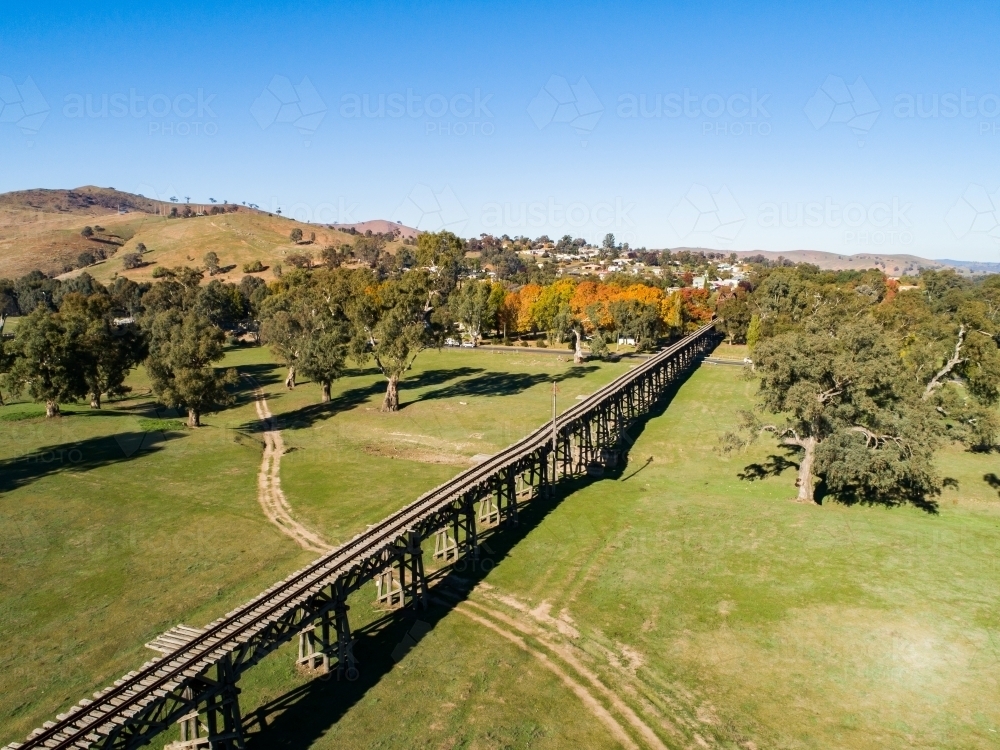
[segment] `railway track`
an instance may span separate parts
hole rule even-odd
[[[422,495],[417,500],[261,593],[255,598],[205,627],[199,634],[183,637],[175,648],[115,682],[33,732],[23,744],[11,743],[5,750],[27,750],[37,748],[89,748],[120,732],[122,727],[196,678],[202,679],[205,672],[336,581],[394,544],[426,517],[439,512],[458,498],[488,484],[501,472],[551,444],[554,433],[568,429],[675,356],[710,335],[714,324],[709,324],[662,351],[558,415],[555,426],[550,421],[507,448]]]

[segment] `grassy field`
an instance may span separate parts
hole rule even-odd
[[[245,680],[247,706],[263,706],[269,729],[255,736],[254,747],[781,747],[785,748],[996,747],[1000,718],[997,696],[1000,500],[984,477],[996,461],[950,448],[941,457],[942,470],[959,484],[944,495],[937,516],[913,509],[810,507],[795,504],[792,472],[753,484],[737,478],[745,464],[766,459],[773,447],[725,460],[716,453],[717,440],[753,390],[736,368],[705,366],[682,387],[664,414],[645,425],[622,475],[580,488],[560,502],[536,505],[516,538],[493,542],[492,567],[485,576],[469,571],[441,587],[432,611],[359,637],[358,653],[365,671],[360,685],[310,682],[295,674],[288,652]],[[378,620],[367,591],[354,604],[355,624]],[[386,654],[429,626],[431,631],[399,662]]]
[[[0,410],[0,539],[0,632],[20,635],[0,640],[0,744],[17,739],[61,709],[150,658],[142,644],[179,621],[202,625],[312,558],[266,522],[255,497],[262,449],[249,389],[240,392],[237,407],[206,418],[203,430],[185,430],[175,414],[155,411],[142,371],[131,377],[135,397],[94,412],[81,405],[64,407],[65,418],[46,421],[38,404],[14,403]],[[566,372],[568,358],[463,351],[426,352],[402,386],[403,410],[391,416],[376,411],[385,385],[373,372],[358,371],[336,384],[331,406],[318,407],[318,387],[309,383],[287,393],[266,349],[231,350],[225,362],[260,381],[283,430],[289,451],[283,461],[284,488],[300,517],[333,541],[350,536],[466,466],[478,452],[491,452],[544,419],[549,410],[550,378]],[[563,388],[587,392],[628,369],[625,363],[576,369]]]
[[[254,748],[509,747],[986,748],[998,745],[1000,636],[1000,498],[989,480],[997,459],[950,448],[940,456],[941,470],[958,483],[943,494],[936,516],[914,509],[795,505],[792,470],[757,483],[740,480],[739,472],[777,450],[764,443],[745,455],[722,458],[716,444],[754,390],[737,367],[704,365],[679,389],[662,415],[635,429],[629,464],[616,476],[576,486],[561,499],[533,502],[516,531],[491,538],[483,567],[453,572],[435,588],[435,604],[427,613],[388,617],[371,606],[372,591],[361,591],[351,601],[362,677],[356,684],[307,679],[295,671],[291,647],[271,656],[245,677],[242,700]],[[309,558],[264,521],[254,495],[258,464],[253,407],[245,400],[198,431],[165,430],[145,399],[135,398],[98,417],[81,411],[55,424],[6,417],[40,410],[19,404],[4,410],[0,507],[0,629],[9,636],[0,647],[0,743],[9,741],[85,694],[145,660],[141,643],[178,621],[201,625]],[[282,484],[297,517],[332,542],[341,541],[438,482],[538,425],[549,414],[552,377],[559,378],[560,409],[629,368],[630,362],[577,368],[552,355],[449,351],[423,354],[403,387],[400,413],[378,413],[383,382],[372,372],[356,372],[335,385],[333,405],[319,409],[314,384],[287,393],[263,349],[240,349],[227,361],[261,381],[290,450],[282,460]],[[67,450],[63,464],[42,461],[47,445]],[[158,441],[120,458],[151,428]]]

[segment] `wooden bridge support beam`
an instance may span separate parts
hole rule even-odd
[[[337,661],[336,672],[338,679],[343,676],[350,681],[356,680],[359,675],[353,650],[355,641],[352,636],[348,616],[349,607],[341,594],[334,607],[334,624],[337,637],[336,652]]]
[[[209,694],[204,707],[199,709],[195,702],[194,691],[189,687],[183,691],[182,697],[193,702],[192,710],[178,721],[181,740],[166,746],[165,750],[245,750],[245,745],[239,700],[238,676],[234,670],[228,653],[216,665],[216,679],[205,683],[218,689]]]
[[[411,604],[417,608],[427,608],[429,601],[429,593],[423,563],[422,539],[418,531],[410,528],[405,538],[405,545],[400,567],[400,583],[403,590],[404,599],[403,604]]]
[[[463,554],[470,556],[472,560],[477,560],[479,555],[479,548],[476,517],[475,499],[472,495],[467,493],[462,500],[462,508],[457,516],[458,526],[465,536],[461,541]]]
[[[329,673],[330,669],[329,653],[330,649],[330,624],[328,612],[324,612],[318,621],[312,622],[299,633],[297,664],[307,670],[312,671],[318,670],[325,674]]]

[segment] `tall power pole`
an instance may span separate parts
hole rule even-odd
[[[553,380],[552,385],[552,468],[551,483],[554,483],[556,479],[557,461],[557,382]]]

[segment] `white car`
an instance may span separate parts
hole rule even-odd
[[[474,346],[473,342],[469,341],[464,341],[460,344],[462,348],[474,348]]]

